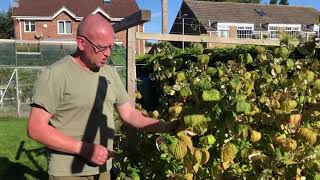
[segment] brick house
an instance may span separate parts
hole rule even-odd
[[[311,7],[287,6],[281,5],[259,4],[224,2],[196,1],[188,0],[184,0],[177,15],[170,32],[172,34],[180,34],[195,35],[206,34],[210,36],[229,38],[234,38],[279,39],[279,33],[284,32],[294,36],[310,38],[313,36],[319,36],[319,20],[320,12]]]
[[[76,34],[76,30],[80,22],[86,15],[99,13],[103,15],[109,22],[114,23],[121,21],[124,18],[138,11],[139,10],[138,6],[134,0],[59,0],[18,0],[18,6],[14,8],[13,14],[15,37],[18,40],[35,40],[39,39],[43,40],[66,41],[74,41]],[[115,41],[119,42],[126,46],[126,31],[122,31],[115,34]],[[141,40],[136,43],[136,50],[137,54],[144,53],[144,41]],[[143,24],[136,26],[136,32],[144,32]]]

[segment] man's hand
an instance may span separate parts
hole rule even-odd
[[[105,147],[101,145],[97,144],[83,143],[83,145],[81,149],[80,155],[91,162],[92,163],[97,165],[101,165],[105,164],[107,160],[111,158],[113,155],[113,153],[108,151],[109,150]]]

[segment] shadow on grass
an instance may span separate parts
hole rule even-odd
[[[7,157],[0,157],[0,180],[26,180],[27,178],[26,174],[30,176],[34,179],[45,180],[49,179],[47,173],[44,168],[40,166],[33,156],[34,155],[45,155],[45,149],[43,148],[30,149],[28,150],[24,148],[25,142],[26,141],[21,141],[18,149],[16,155],[15,160],[19,160],[21,156],[22,153],[24,153],[29,161],[36,167],[36,171],[27,166],[19,162],[14,162],[10,161]]]
[[[26,176],[27,174],[34,177],[34,179],[44,180],[49,178],[46,172],[44,171],[38,171],[33,170],[26,166],[19,163],[13,162],[8,159],[9,158],[4,157],[0,157],[0,179],[3,180],[23,180],[27,179]]]
[[[43,148],[30,149],[28,150],[24,148],[25,141],[21,141],[17,152],[16,155],[15,160],[19,160],[22,153],[25,153],[27,157],[36,168],[40,171],[45,171],[38,163],[34,158],[31,153],[35,153],[37,155],[46,155],[47,152],[46,152],[45,148],[41,147]]]

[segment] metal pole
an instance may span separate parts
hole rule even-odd
[[[3,102],[4,97],[8,88],[13,77],[17,70],[18,69],[15,69],[12,74],[9,80],[3,93],[1,97],[0,102]]]
[[[182,35],[184,35],[184,18],[182,18]],[[182,48],[184,51],[184,41],[182,41]]]
[[[4,104],[3,101],[0,101],[0,106],[2,109]],[[3,94],[2,87],[0,89],[0,96],[2,97]]]
[[[18,73],[18,69],[16,69],[16,92],[17,106],[17,113],[19,118],[21,116],[20,111],[20,103],[19,88],[19,84]]]

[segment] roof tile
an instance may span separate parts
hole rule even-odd
[[[196,1],[192,0],[185,0],[186,5],[191,9],[200,22],[207,25],[210,19],[210,23],[217,22],[247,23],[253,23],[257,26],[260,24],[300,24],[312,24],[316,22],[317,18],[320,14],[317,10],[311,7],[291,6],[280,5],[258,4],[243,3],[225,2]],[[260,16],[256,11],[256,9],[262,10],[267,14],[264,16]]]
[[[99,7],[107,13],[113,18],[123,18],[132,14],[139,10],[135,0],[111,0],[111,3],[103,3],[103,0],[19,0],[19,7],[14,10],[13,16],[51,16],[58,11],[64,6],[78,17],[83,17],[93,12]]]

